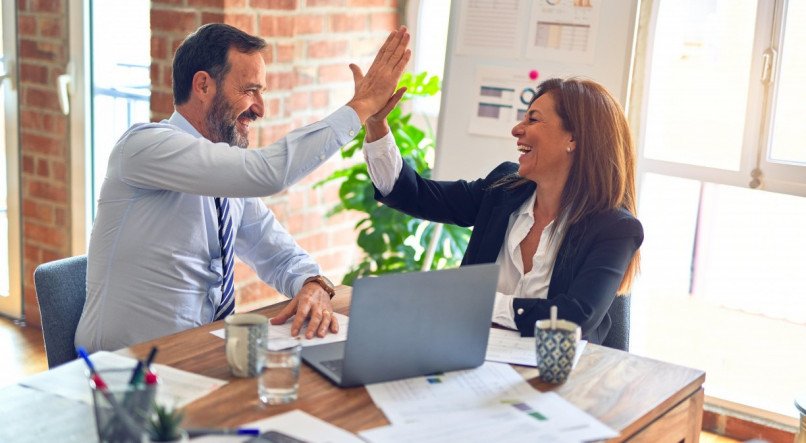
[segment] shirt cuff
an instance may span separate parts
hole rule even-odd
[[[402,169],[402,158],[391,132],[388,132],[385,136],[373,142],[368,143],[365,141],[362,149],[368,168],[368,172],[373,183],[380,193],[385,196],[392,192]]]
[[[492,322],[511,329],[517,329],[514,319],[513,301],[514,297],[512,295],[508,295],[498,292],[496,292],[493,310]]]
[[[354,139],[362,127],[360,120],[355,110],[350,107],[345,105],[340,108],[322,120],[324,122],[334,130],[339,144],[342,146]]]
[[[373,142],[364,142],[363,151],[367,159],[372,159],[387,156],[398,151],[392,134],[390,130],[386,135]]]

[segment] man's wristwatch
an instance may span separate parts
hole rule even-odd
[[[303,286],[308,283],[314,282],[320,285],[328,294],[331,300],[335,294],[334,284],[326,277],[321,275],[317,275],[308,278],[304,281]]]

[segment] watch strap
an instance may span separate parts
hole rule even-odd
[[[329,279],[321,275],[315,275],[317,276],[312,276],[308,278],[304,281],[303,286],[308,283],[314,282],[321,286],[328,294],[331,299],[335,296],[335,289]]]

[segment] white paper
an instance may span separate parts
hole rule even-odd
[[[496,328],[491,328],[487,348],[485,360],[492,361],[515,364],[532,367],[536,367],[536,350],[534,337],[522,337],[518,331],[507,330]],[[576,367],[587,343],[586,339],[577,342],[573,366]]]
[[[361,439],[349,432],[324,421],[300,410],[294,410],[265,419],[244,424],[239,427],[248,428],[258,428],[261,433],[274,430],[303,441],[313,443],[362,443]],[[192,442],[209,443],[228,443],[243,442],[253,437],[235,436],[221,436],[210,435],[193,439]]]
[[[460,2],[460,18],[455,53],[465,55],[490,55],[508,58],[520,57],[522,51],[521,30],[521,17],[524,12],[519,10],[519,0],[474,0]]]
[[[600,0],[576,0],[572,1],[539,1],[532,2],[532,8],[529,21],[529,29],[526,48],[527,57],[541,61],[550,61],[585,63],[590,64],[594,62],[596,37],[598,32],[601,9]]]
[[[19,385],[10,385],[0,390],[0,417],[2,417],[0,428],[0,442],[34,443],[45,442],[73,442],[80,443],[98,441],[93,410],[90,405]]]
[[[529,401],[524,405],[515,405],[528,415],[533,416],[535,412],[544,418],[543,422],[546,427],[554,431],[556,435],[562,436],[564,441],[586,441],[607,439],[617,437],[619,433],[569,402],[554,392],[547,392]]]
[[[501,363],[486,362],[481,366],[472,370],[454,371],[439,375],[424,376],[389,382],[366,385],[366,389],[377,406],[381,408],[389,421],[395,424],[423,420],[436,413],[451,410],[463,410],[493,406],[505,403],[528,401],[539,394],[509,365]]]
[[[395,424],[366,431],[360,433],[361,437],[373,443],[406,441],[429,442],[455,441],[470,442],[504,441],[521,442],[579,442],[612,438],[618,436],[617,432],[568,402],[557,394],[550,392],[530,397],[530,401],[494,405],[482,408],[438,412],[413,422]]]
[[[471,443],[483,443],[496,441],[517,442],[541,442],[562,443],[566,441],[549,429],[540,426],[539,422],[509,406],[501,405],[483,409],[468,410],[454,413],[438,414],[431,419],[414,423],[393,425],[360,432],[361,437],[372,443],[393,443],[405,441],[424,443],[453,441]]]
[[[173,405],[177,407],[182,407],[204,396],[226,384],[226,381],[200,375],[159,364],[153,364],[152,368],[158,376],[160,381],[156,401],[161,404]],[[18,384],[89,404],[92,404],[92,397],[89,385],[87,365],[81,358],[53,369],[24,378]],[[129,368],[134,369],[136,363],[135,359],[104,351],[100,351],[89,356],[97,370]]]
[[[304,347],[346,341],[349,322],[349,317],[338,313],[332,313],[338,321],[339,328],[339,332],[335,334],[329,333],[324,337],[315,337],[310,339],[304,338],[304,332],[307,325],[307,321],[304,323],[299,336],[301,345]],[[291,331],[292,321],[290,318],[287,322],[281,325],[274,325],[269,322],[268,329],[268,335],[271,339],[280,338],[292,338]],[[225,333],[224,328],[212,331],[210,333],[224,340]]]

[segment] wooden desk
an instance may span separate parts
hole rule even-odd
[[[540,382],[535,368],[515,367],[539,391],[554,390],[566,399],[621,433],[615,441],[680,442],[698,442],[702,421],[704,372],[670,364],[595,345],[588,344],[582,357],[566,383],[558,387]],[[230,375],[224,352],[224,341],[208,332],[223,328],[223,322],[219,322],[139,344],[117,352],[143,359],[154,344],[160,347],[156,362],[208,376],[231,381],[227,385],[188,406],[184,425],[188,427],[235,426],[294,409],[300,409],[349,431],[355,432],[389,424],[384,415],[374,404],[364,387],[344,389],[337,388],[304,363],[301,369],[298,400],[288,405],[263,407],[257,397],[256,380],[235,378]],[[348,314],[351,288],[341,286],[333,300],[336,312]],[[255,311],[270,317],[277,313],[284,303]]]

